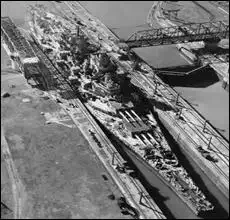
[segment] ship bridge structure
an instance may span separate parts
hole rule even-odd
[[[15,61],[18,65],[19,69],[23,72],[26,79],[30,79],[33,78],[36,83],[44,86],[44,84],[46,88],[50,87],[50,83],[47,79],[48,75],[44,72],[42,71],[41,70],[42,64],[30,45],[30,44],[13,22],[9,17],[1,17],[1,40],[5,49],[13,62]],[[45,78],[44,74],[46,74],[47,75]]]
[[[188,42],[203,41],[209,42],[218,41],[224,39],[229,38],[229,24],[227,24],[223,21],[216,21],[214,22],[196,23],[192,23],[179,26],[168,27],[164,28],[153,29],[138,31],[132,34],[125,42],[129,47],[129,48],[144,47],[163,45],[170,44],[184,43]]]

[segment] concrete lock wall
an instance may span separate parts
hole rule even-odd
[[[212,171],[208,168],[204,166],[202,161],[191,149],[190,151],[191,146],[189,146],[190,142],[187,140],[182,139],[179,134],[172,127],[165,118],[161,117],[159,113],[159,118],[164,125],[165,127],[170,133],[176,142],[178,143],[183,154],[190,163],[193,168],[200,177],[201,179],[204,183],[207,188],[218,201],[221,205],[228,213],[229,215],[229,197],[227,197],[229,194],[229,190],[220,182],[218,177],[214,176]]]

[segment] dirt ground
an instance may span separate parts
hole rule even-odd
[[[117,199],[121,194],[91,150],[88,143],[83,137],[78,128],[72,128],[62,125],[56,123],[46,124],[46,119],[40,112],[56,112],[60,107],[55,103],[49,99],[41,97],[42,93],[29,87],[22,76],[18,74],[12,74],[8,71],[2,71],[1,80],[1,92],[8,91],[11,97],[1,98],[1,118],[8,144],[19,175],[26,189],[27,199],[25,203],[22,207],[22,217],[27,218],[62,218],[66,219],[73,218],[100,218],[119,219],[131,217],[122,215],[116,201],[108,198],[109,195],[113,193]],[[7,203],[13,208],[12,199],[6,195],[10,195],[10,186],[6,170],[4,167],[1,183],[2,189],[2,198],[8,198]],[[103,173],[109,178],[106,182],[102,177]],[[23,102],[22,98],[29,98],[30,102]],[[72,123],[69,119],[68,125]]]
[[[175,9],[175,5],[178,9],[180,9],[178,12],[177,19],[173,19],[173,15],[171,18],[172,21],[177,23],[181,25],[192,22],[197,23],[215,21],[220,21],[224,20],[228,22],[229,19],[227,14],[220,10],[221,9],[218,10],[215,6],[211,4],[207,1],[179,1],[175,2],[169,2],[166,4],[166,8],[170,10],[171,9]]]
[[[13,210],[13,205],[12,190],[10,180],[4,160],[1,154],[1,202],[6,205],[8,209],[2,210],[2,207],[1,210],[1,218],[8,219],[14,218],[13,217],[13,211],[10,210]]]

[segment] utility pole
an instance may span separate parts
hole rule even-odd
[[[211,146],[210,148],[212,137],[212,135],[209,140],[207,149],[210,150],[212,150]]]
[[[178,103],[179,97],[179,93],[177,93],[177,96],[175,102],[176,106]]]
[[[113,152],[112,157],[112,165],[115,165],[115,152]]]
[[[143,192],[140,192],[140,195],[139,204],[142,204],[141,199],[142,201],[143,196]]]
[[[205,132],[206,125],[207,123],[207,121],[206,118],[203,126],[203,132]]]

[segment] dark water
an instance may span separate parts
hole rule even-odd
[[[175,87],[176,90],[181,93],[184,98],[190,102],[195,104],[194,107],[206,118],[216,127],[221,130],[220,131],[229,141],[229,93],[222,88],[222,83],[223,82],[219,81],[205,88],[201,88],[181,87]]]

